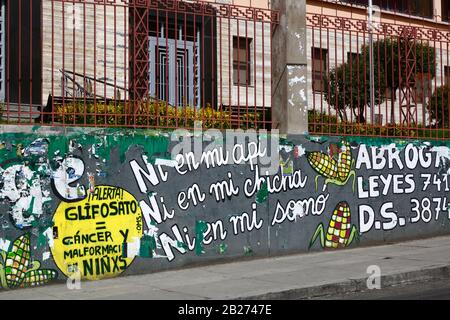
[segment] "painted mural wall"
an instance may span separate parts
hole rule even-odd
[[[321,250],[335,250],[359,246],[441,235],[450,234],[450,143],[380,139],[296,136],[288,137],[251,132],[222,133],[217,131],[187,133],[183,131],[168,132],[125,130],[61,129],[40,127],[18,128],[4,126],[0,130],[0,282],[3,289],[38,286],[54,281],[67,279],[96,280],[124,275],[152,272],[195,264],[251,257],[262,257]]]

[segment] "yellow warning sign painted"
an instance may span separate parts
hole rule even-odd
[[[59,269],[69,278],[77,269],[81,275],[81,279],[94,280],[109,278],[119,275],[131,265],[137,253],[126,249],[130,244],[139,243],[143,233],[142,214],[138,201],[129,193],[121,188],[106,186],[97,186],[84,200],[74,203],[61,203],[55,212],[53,229],[54,245],[51,249],[54,260]]]

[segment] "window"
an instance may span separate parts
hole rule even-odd
[[[434,9],[433,1],[416,0],[373,0],[373,5],[379,7],[383,10],[392,11],[398,13],[408,14],[428,18],[432,18]],[[368,0],[343,0],[343,2],[354,5],[368,6]],[[444,4],[447,0],[442,0]]]
[[[151,96],[175,106],[198,106],[200,88],[194,86],[195,78],[199,78],[201,73],[200,56],[196,57],[195,52],[198,51],[199,43],[187,40],[185,36],[177,39],[166,37],[164,26],[160,26],[161,34],[159,38],[152,36],[149,37],[149,56],[150,60],[149,67],[149,91]],[[182,28],[179,33],[182,35]],[[197,65],[196,69],[193,65]]]
[[[362,56],[362,54],[354,52],[347,52],[347,62],[350,63],[357,63]]]
[[[149,10],[148,14],[149,54],[148,70],[149,80],[148,94],[153,98],[165,101],[172,105],[182,107],[187,106],[199,108],[208,106],[217,107],[217,82],[215,81],[217,72],[217,48],[216,41],[217,37],[216,17],[205,17],[198,13],[193,12],[186,16],[178,15],[172,11],[159,10]],[[140,94],[146,94],[145,89],[140,83],[133,90]],[[138,55],[133,54],[130,63],[143,64]],[[139,19],[134,19],[134,28],[138,28]],[[134,68],[130,68],[130,75],[134,77]],[[140,8],[130,8],[135,11]]]
[[[445,21],[450,21],[450,0],[441,0],[441,4],[442,14],[441,12],[442,20]]]
[[[432,18],[434,13],[433,14],[434,8],[433,1],[413,0],[414,1],[408,0],[407,3],[408,4],[407,9],[408,9],[407,13],[418,16],[428,18]]]
[[[241,86],[249,86],[251,83],[251,55],[252,39],[244,37],[233,37],[233,81],[234,85]]]
[[[342,0],[342,2],[352,5],[367,6],[368,6],[368,0]],[[373,3],[375,5],[376,0],[374,0]]]
[[[312,88],[314,92],[324,92],[325,90],[324,76],[327,71],[328,62],[327,64],[328,58],[328,50],[320,48],[312,47]]]
[[[448,86],[449,84],[450,86],[450,66],[445,66],[444,69],[444,84]]]

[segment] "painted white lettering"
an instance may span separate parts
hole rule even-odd
[[[372,228],[375,222],[375,213],[373,209],[370,206],[366,205],[360,205],[359,208],[359,230],[361,234],[363,234],[369,232]]]

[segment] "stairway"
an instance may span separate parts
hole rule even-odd
[[[2,107],[0,119],[2,122],[13,123],[33,123],[41,117],[40,105],[21,104],[15,103],[8,103],[10,104],[5,103]]]

